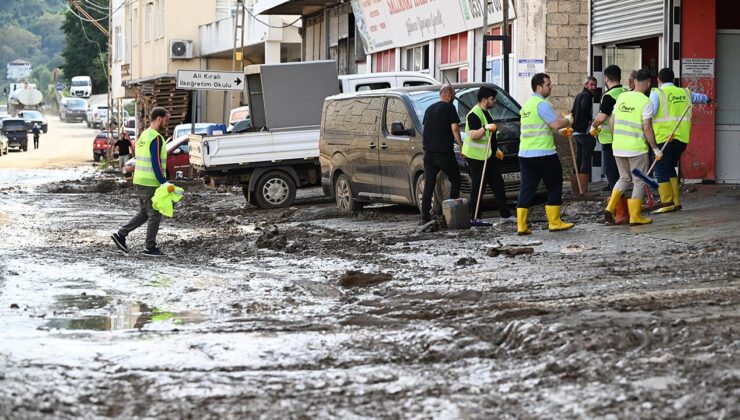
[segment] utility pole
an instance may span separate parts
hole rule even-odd
[[[508,15],[509,9],[509,0],[503,0],[503,32],[502,32],[505,37],[504,42],[505,44],[503,50],[504,51],[503,64],[504,88],[506,92],[509,92],[509,70],[509,55],[508,53],[510,50],[508,46],[510,42],[509,23]]]
[[[240,64],[240,71],[243,71],[245,24],[245,7],[244,0],[236,0],[236,9],[234,19],[234,41],[232,55],[232,71],[236,71],[237,60]],[[227,100],[233,100],[233,94],[230,92],[224,91],[223,116],[224,124],[228,125],[227,106]],[[237,54],[237,47],[240,40],[240,48]]]
[[[488,72],[487,63],[487,38],[489,26],[488,21],[488,0],[481,0],[483,3],[483,40],[484,44],[486,44],[482,50],[484,56],[482,61],[483,65],[482,78],[482,82],[485,83],[487,82],[487,70]],[[505,3],[508,0],[504,0]]]

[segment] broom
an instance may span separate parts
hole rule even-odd
[[[653,170],[659,159],[655,159],[652,164],[649,168],[646,174],[642,173],[640,170],[636,168],[632,169],[632,174],[640,178],[648,185],[652,188],[658,190],[658,183],[649,176]],[[690,110],[693,104],[689,103],[666,140],[660,150],[662,153],[670,142],[673,136],[677,130],[680,124],[689,110]]]
[[[475,218],[478,214],[483,193],[483,187],[485,183],[485,178],[487,166],[488,157],[488,153],[490,150],[490,141],[491,143],[490,136],[487,140],[486,148],[484,156],[486,157],[484,162],[477,200],[474,214],[470,221],[470,226],[483,226],[485,227],[492,226],[492,223],[485,222],[481,219]]]

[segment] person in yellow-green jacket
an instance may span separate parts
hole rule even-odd
[[[500,150],[495,136],[496,128],[493,118],[488,110],[495,106],[496,90],[488,86],[481,86],[477,94],[478,104],[467,114],[465,130],[466,136],[463,143],[462,152],[466,159],[470,169],[472,181],[471,186],[470,201],[471,219],[479,220],[481,211],[477,213],[480,187],[481,183],[487,184],[493,192],[502,223],[515,221],[506,203],[505,185],[501,172],[501,163],[505,154]]]
[[[572,123],[572,114],[562,119],[557,118],[551,104],[547,100],[552,90],[550,76],[544,73],[539,73],[532,76],[531,83],[533,93],[523,105],[520,112],[520,125],[521,131],[519,149],[519,157],[521,176],[520,188],[517,204],[517,235],[526,235],[532,233],[527,224],[528,212],[536,193],[540,181],[544,181],[548,194],[546,208],[549,232],[571,229],[575,224],[563,222],[561,218],[563,175],[562,165],[557,154],[553,130],[567,129]]]
[[[169,113],[165,108],[157,107],[152,110],[150,118],[150,126],[142,132],[136,143],[135,150],[136,159],[133,182],[140,208],[139,212],[111,236],[118,248],[127,253],[129,249],[126,243],[126,238],[128,234],[145,223],[147,223],[147,229],[144,255],[156,257],[164,255],[157,245],[156,238],[161,220],[161,214],[153,208],[152,198],[160,185],[167,184],[166,173],[166,149],[164,136],[169,120]]]
[[[663,206],[655,212],[659,214],[680,210],[682,206],[679,197],[679,180],[675,169],[679,164],[681,155],[685,150],[690,140],[692,110],[690,108],[682,120],[673,136],[669,138],[670,134],[687,107],[691,107],[695,104],[710,104],[714,101],[708,96],[692,92],[688,89],[675,86],[673,82],[675,77],[674,72],[668,68],[664,68],[659,71],[658,77],[659,87],[651,91],[650,98],[653,108],[653,127],[657,143],[661,145],[667,141],[669,142],[663,151],[664,156],[655,166],[655,176],[659,184],[659,193],[661,202]]]
[[[610,120],[613,136],[613,150],[620,177],[612,192],[604,214],[607,223],[615,224],[615,215],[617,204],[631,185],[633,194],[627,201],[630,225],[650,224],[652,220],[641,215],[642,203],[645,194],[644,181],[640,178],[633,175],[632,170],[637,169],[643,173],[647,173],[649,162],[648,152],[650,147],[659,161],[662,157],[662,152],[658,149],[652,126],[653,105],[646,94],[650,88],[651,74],[648,70],[642,69],[637,72],[634,91],[621,94],[617,100]]]

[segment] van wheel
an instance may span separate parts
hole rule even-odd
[[[262,176],[257,183],[254,196],[257,205],[262,208],[267,209],[286,207],[290,206],[294,201],[296,194],[296,186],[292,178],[287,174],[281,171],[271,171]]]
[[[432,196],[431,209],[431,213],[434,215],[438,215],[442,214],[442,209],[440,197],[440,185],[443,181],[439,178],[435,188],[435,190]],[[422,211],[422,206],[423,194],[425,183],[425,177],[423,173],[417,177],[415,189],[416,194],[417,206],[420,212]]]
[[[335,183],[335,196],[338,210],[345,212],[353,212],[362,210],[362,204],[357,202],[353,197],[352,188],[348,178],[345,174],[340,174]]]

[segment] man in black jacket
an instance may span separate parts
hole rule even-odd
[[[593,119],[593,111],[594,95],[597,85],[597,80],[592,76],[587,76],[584,81],[584,89],[575,98],[571,112],[574,119],[573,127],[574,131],[573,136],[576,141],[577,151],[576,159],[580,178],[580,183],[584,190],[583,192],[587,192],[587,185],[591,178],[593,155],[596,141],[594,137],[589,134],[589,130]],[[574,191],[578,191],[578,182],[574,173],[571,177],[571,183]]]

